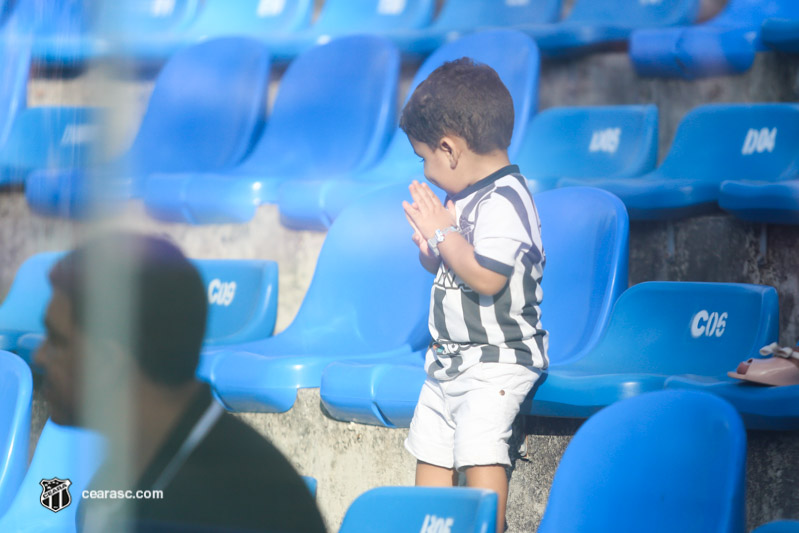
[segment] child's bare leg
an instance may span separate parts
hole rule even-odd
[[[421,461],[417,461],[416,476],[415,482],[416,486],[449,487],[457,486],[457,473],[454,469],[450,469],[434,465]]]
[[[487,489],[497,492],[498,496],[497,529],[497,533],[502,533],[504,529],[506,504],[508,495],[508,481],[504,465],[488,465],[486,466],[474,466],[466,468],[466,479],[468,487]]]

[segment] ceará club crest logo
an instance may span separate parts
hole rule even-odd
[[[72,502],[72,498],[69,492],[69,487],[73,483],[68,479],[51,478],[53,479],[43,479],[39,482],[42,488],[42,492],[40,499],[42,506],[56,513],[61,510],[69,506]]]

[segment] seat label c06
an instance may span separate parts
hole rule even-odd
[[[749,129],[746,136],[742,149],[742,155],[750,155],[756,152],[761,154],[765,151],[772,152],[776,144],[777,128],[775,127],[770,130],[766,127],[759,130],[755,129]]]
[[[211,281],[208,287],[208,293],[209,303],[224,306],[229,306],[234,300],[236,289],[236,282],[223,282],[218,278]]]
[[[710,313],[706,310],[702,310],[695,314],[691,322],[691,334],[693,338],[698,338],[704,336],[709,337],[713,336],[720,337],[723,335],[726,328],[726,321],[729,313],[725,312],[720,313],[714,312]]]

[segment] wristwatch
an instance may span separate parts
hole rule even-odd
[[[453,226],[450,226],[444,229],[436,229],[434,236],[427,240],[428,246],[435,256],[439,258],[440,254],[438,248],[438,244],[444,241],[445,236],[449,233],[459,231],[457,227]]]

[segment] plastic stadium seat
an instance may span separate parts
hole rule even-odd
[[[11,26],[3,31],[6,37],[0,43],[0,72],[3,82],[0,86],[0,149],[5,145],[13,128],[13,124],[20,111],[26,107],[27,97],[27,85],[31,59],[31,44],[29,39],[15,38],[14,30],[17,18],[9,22]]]
[[[21,533],[37,533],[43,531],[74,532],[77,509],[81,501],[81,494],[102,462],[105,455],[105,441],[97,434],[81,429],[60,426],[48,420],[39,438],[33,458],[18,492],[6,514],[0,517],[0,530]],[[44,492],[41,481],[55,478],[72,482],[68,489],[71,500],[67,505],[63,496],[53,496],[53,504],[65,505],[56,513],[46,507],[39,501]]]
[[[4,350],[18,352],[20,337],[26,334],[32,334],[43,335],[44,331],[43,319],[51,294],[51,288],[47,276],[54,263],[61,257],[62,253],[58,252],[48,252],[34,255],[25,261],[19,268],[8,293],[0,308],[0,350]],[[22,356],[30,361],[30,353],[26,353]]]
[[[547,109],[534,118],[522,142],[516,162],[528,180],[531,190],[536,192],[556,187],[558,179],[568,177],[576,180],[603,177],[627,178],[635,177],[654,170],[657,160],[658,136],[658,110],[654,105],[633,106],[569,107]]]
[[[82,216],[94,209],[101,200],[90,200],[90,193],[102,197],[106,194],[126,198],[143,190],[146,175],[155,172],[206,171],[227,168],[239,161],[250,149],[260,131],[266,111],[266,98],[270,61],[268,52],[262,43],[249,38],[230,37],[211,40],[183,50],[172,58],[159,73],[137,135],[128,151],[113,162],[85,172],[36,172],[28,178],[28,203],[38,213],[51,215]]]
[[[737,413],[725,402],[707,394],[693,392],[661,391],[622,401],[599,412],[580,427],[567,447],[555,475],[538,533],[596,533],[610,531],[628,533],[644,531],[658,533],[680,531],[686,533],[745,533],[745,488],[746,434]]]
[[[555,22],[559,18],[561,9],[561,0],[541,0],[532,2],[526,1],[503,0],[491,2],[483,0],[446,0],[438,16],[430,26],[422,29],[390,32],[386,34],[403,52],[416,55],[426,55],[442,45],[479,29],[492,28],[508,28],[521,24],[539,24]]]
[[[314,5],[313,0],[237,0],[233,3],[229,0],[206,0],[202,5],[197,15],[184,31],[162,36],[158,45],[162,53],[169,54],[184,46],[193,44],[201,40],[228,35],[248,36],[261,39],[272,38],[276,35],[288,35],[307,28],[310,22]]]
[[[361,171],[341,173],[317,172],[314,180],[285,182],[279,189],[278,200],[283,224],[296,229],[326,229],[337,216],[350,202],[372,191],[393,183],[409,183],[412,178],[422,179],[422,167],[404,132],[396,128],[385,153],[376,165]],[[513,138],[508,152],[512,159],[516,155],[530,119],[537,109],[538,91],[539,55],[534,42],[524,34],[511,30],[490,30],[467,36],[442,46],[421,65],[410,84],[406,101],[416,87],[444,62],[467,56],[490,66],[497,71],[512,96],[515,116]],[[514,50],[514,54],[508,54],[507,50]]]
[[[0,184],[23,184],[32,173],[39,172],[53,172],[60,173],[83,168],[93,163],[98,155],[96,148],[101,139],[102,111],[97,108],[75,107],[35,107],[22,110],[18,113],[6,142],[0,148]]]
[[[208,297],[209,309],[204,342],[205,347],[222,346],[266,338],[272,335],[276,319],[278,287],[278,267],[274,261],[256,260],[208,260],[192,259],[192,263],[197,267],[205,284]],[[30,363],[34,353],[44,338],[43,318],[52,292],[47,276],[54,263],[62,256],[64,252],[50,252],[34,255],[22,264],[17,273],[8,295],[0,308],[0,350],[14,351]],[[210,369],[200,367],[197,373],[205,378]]]
[[[758,222],[780,224],[799,224],[799,173],[797,179],[782,181],[775,183],[751,181],[726,181],[721,184],[719,200],[719,205],[725,210],[742,219]]]
[[[267,338],[273,334],[277,313],[278,285],[278,266],[274,261],[252,260],[201,260],[193,259],[193,263],[198,269],[206,286],[208,296],[209,310],[204,343],[205,347],[217,347]],[[210,367],[202,366],[210,361],[202,358],[196,374],[202,379],[207,380],[210,374]]]
[[[589,184],[606,189],[620,197],[625,204],[632,219],[669,219],[703,214],[717,210],[720,185],[724,180],[748,180],[777,181],[795,177],[799,157],[799,106],[788,104],[711,104],[696,108],[687,114],[680,123],[670,150],[662,164],[653,172],[638,179],[561,180],[558,185]]]
[[[317,486],[318,484],[316,479],[310,476],[302,476],[302,478],[305,482],[307,487],[313,498],[316,498],[317,492]]]
[[[799,398],[799,386],[764,386],[723,376],[708,377],[687,375],[669,378],[666,382],[666,388],[677,389],[698,390],[718,395],[734,406],[738,411],[748,429],[767,430],[792,430],[799,429],[799,410],[797,402]],[[759,353],[752,353],[752,357],[760,359]],[[732,366],[728,370],[733,372],[737,366]]]
[[[402,533],[410,531],[432,531],[456,533],[483,533],[496,531],[497,495],[492,491],[461,487],[456,488],[410,487],[378,487],[363,493],[351,504],[346,513],[339,533]]]
[[[337,37],[354,34],[383,34],[391,31],[416,29],[426,27],[431,23],[436,2],[432,0],[325,0],[317,19],[310,28],[291,33],[275,34],[264,38],[276,60],[289,60],[318,44],[324,44]]]
[[[16,493],[24,477],[27,466],[33,385],[30,369],[17,355],[4,351],[0,351],[0,517],[5,513]]]
[[[664,388],[666,380],[671,376],[690,374],[712,377],[722,376],[760,348],[776,340],[778,335],[778,298],[774,287],[745,284],[688,282],[646,282],[634,286],[623,293],[616,302],[607,329],[600,341],[577,359],[563,363],[553,362],[537,387],[530,414],[547,416],[585,418],[603,407],[628,397]]]
[[[766,18],[799,19],[799,4],[794,0],[729,0],[722,13],[702,25],[652,30],[642,30],[634,32],[630,40],[630,56],[637,73],[644,76],[677,77],[688,79],[710,76],[740,73],[749,69],[753,62],[756,52],[766,50],[760,36],[761,25]]]
[[[194,223],[243,222],[252,218],[259,204],[275,202],[277,188],[283,181],[358,171],[371,165],[383,152],[396,121],[396,96],[400,62],[399,53],[389,41],[375,36],[343,37],[309,50],[290,64],[284,75],[263,135],[247,158],[234,168],[216,173],[203,173],[201,169],[159,174],[149,178],[144,196],[145,204],[150,214],[159,219]]]
[[[80,64],[86,61],[114,56],[121,56],[138,61],[159,61],[168,56],[170,50],[162,47],[167,37],[183,32],[196,15],[200,4],[200,0],[118,0],[91,3],[71,0],[22,0],[33,5],[35,11],[33,24],[37,42],[34,51],[36,60],[48,64]]]
[[[516,26],[535,38],[543,56],[558,56],[586,52],[617,43],[626,43],[633,30],[640,28],[655,28],[693,23],[699,11],[699,0],[577,0],[568,17],[559,23],[547,25],[522,25]]]
[[[186,31],[190,23],[197,15],[201,0],[118,0],[110,2],[102,2],[98,10],[94,34],[99,37],[98,54],[103,57],[112,56],[146,62],[160,62],[169,56],[169,48],[163,49],[161,45],[165,36],[176,35]]]
[[[761,37],[763,42],[768,46],[776,50],[794,53],[799,53],[799,18],[795,19],[775,19],[765,19],[761,29]]]
[[[789,520],[782,520],[778,521],[770,522],[759,527],[752,531],[752,533],[799,533],[799,521]]]
[[[49,0],[18,0],[19,8],[29,10],[26,14],[28,23],[34,36],[33,47],[33,57],[36,62],[48,65],[76,65],[98,56],[98,43],[92,37],[93,28],[95,21],[95,4],[79,1]]]
[[[542,226],[542,235],[547,261],[543,283],[542,319],[544,326],[550,333],[549,355],[551,364],[565,363],[576,358],[596,344],[608,322],[613,304],[627,285],[628,251],[628,219],[622,203],[612,195],[597,189],[576,187],[549,191],[534,195]],[[389,359],[376,357],[368,363],[334,363],[324,371],[320,395],[325,408],[334,418],[402,428],[410,423],[425,376],[422,366],[424,351]]]
[[[418,248],[410,241],[408,224],[401,207],[401,201],[408,196],[407,188],[402,185],[384,189],[355,203],[347,209],[330,229],[320,253],[312,281],[296,317],[285,330],[271,338],[203,355],[216,359],[211,365],[211,382],[218,397],[228,409],[240,411],[282,412],[292,408],[299,388],[319,387],[323,368],[333,361],[356,359],[363,355],[385,352],[405,353],[420,349],[428,342],[427,313],[432,275],[418,265]]]

